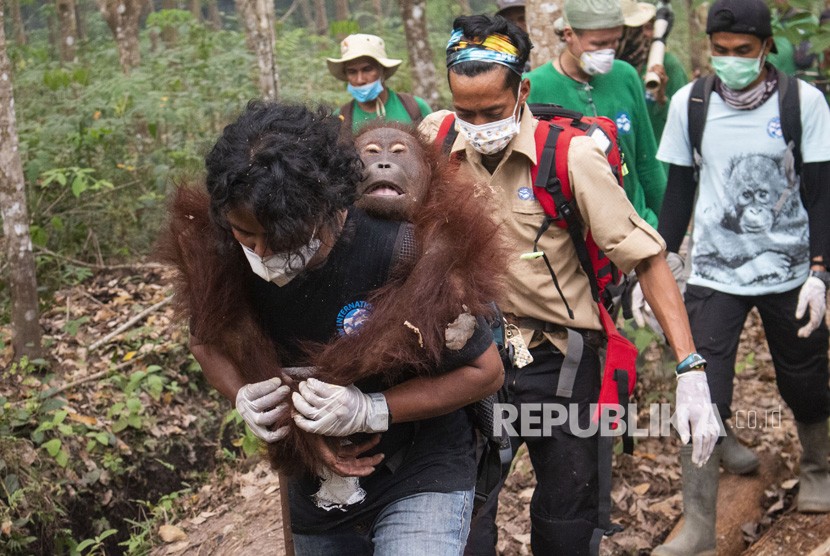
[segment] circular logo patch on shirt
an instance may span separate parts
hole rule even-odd
[[[520,187],[518,190],[517,195],[520,200],[525,201],[534,199],[534,195],[532,189],[529,187]]]
[[[618,131],[622,134],[627,134],[631,132],[632,126],[632,122],[630,117],[626,112],[621,112],[616,115],[615,121]]]
[[[365,301],[361,300],[348,303],[337,314],[336,325],[338,332],[341,336],[346,335],[355,335],[368,318],[371,312],[371,305]]]
[[[767,127],[767,131],[768,135],[772,138],[782,138],[783,134],[781,126],[780,118],[779,116],[775,116],[768,122]]]

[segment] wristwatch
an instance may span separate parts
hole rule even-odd
[[[821,280],[824,284],[827,289],[830,289],[830,271],[826,270],[816,271],[818,270],[809,270],[809,277],[815,277]]]
[[[676,375],[678,376],[690,371],[700,371],[705,370],[707,363],[705,359],[698,353],[694,352],[689,355],[676,366]]]

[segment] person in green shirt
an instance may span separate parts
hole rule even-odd
[[[773,37],[777,52],[771,52],[766,59],[779,70],[789,75],[795,75],[798,69],[795,62],[795,46],[786,38],[781,36]]]
[[[397,70],[402,60],[387,57],[383,39],[375,35],[363,34],[354,34],[345,38],[341,43],[341,58],[327,58],[328,69],[334,77],[347,83],[347,90],[354,99],[339,108],[338,112],[346,127],[355,132],[364,124],[378,118],[396,122],[417,124],[432,111],[424,99],[407,93],[397,93],[386,86],[386,82]]]
[[[631,0],[620,0],[625,24],[621,41],[617,51],[617,57],[633,66],[643,79],[647,70],[654,72],[661,78],[656,89],[645,89],[645,98],[649,116],[657,143],[662,135],[668,113],[669,102],[675,92],[688,82],[687,74],[678,58],[669,52],[665,52],[662,64],[657,64],[649,68],[646,67],[654,35],[655,21],[658,15],[662,18],[673,18],[669,7],[662,8],[663,12],[659,14],[657,8],[653,4]]]
[[[530,103],[554,103],[590,116],[606,116],[616,123],[620,148],[624,156],[624,187],[628,198],[639,215],[652,226],[656,227],[666,185],[666,175],[663,165],[655,158],[657,146],[645,102],[642,82],[636,70],[629,64],[615,59],[615,52],[621,37],[624,22],[619,0],[565,0],[561,34],[566,47],[558,57],[525,75],[531,81]]]

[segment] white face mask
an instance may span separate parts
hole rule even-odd
[[[602,49],[594,51],[584,51],[580,56],[580,64],[583,71],[589,75],[605,74],[609,73],[612,69],[615,56],[615,49]]]
[[[483,155],[491,155],[502,151],[507,145],[519,132],[520,128],[517,116],[521,87],[517,93],[517,100],[512,115],[499,121],[478,125],[471,124],[456,117],[456,128],[476,151]]]
[[[304,246],[297,250],[287,253],[281,253],[270,255],[266,257],[260,257],[252,250],[244,245],[240,244],[253,272],[262,279],[273,283],[280,287],[284,286],[305,269],[306,264],[316,254],[322,242],[312,235],[312,239]]]

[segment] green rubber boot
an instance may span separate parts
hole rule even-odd
[[[804,513],[823,513],[830,512],[830,478],[828,462],[828,454],[830,450],[830,437],[828,437],[828,424],[826,420],[813,424],[805,424],[797,421],[798,435],[802,445],[802,454],[800,463],[799,490],[797,501],[797,510]]]
[[[683,509],[684,523],[680,532],[673,540],[654,549],[652,556],[716,556],[716,508],[722,446],[716,446],[710,458],[703,467],[698,467],[691,461],[692,451],[691,445],[683,445],[681,451]]]
[[[728,424],[724,423],[726,435],[721,443],[722,447],[722,460],[721,464],[724,470],[732,474],[743,475],[751,473],[758,469],[760,462],[754,452],[739,442],[734,432]]]

